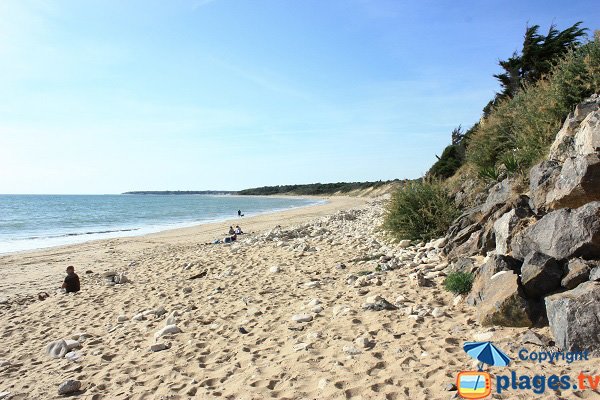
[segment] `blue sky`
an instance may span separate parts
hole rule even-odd
[[[422,176],[449,142],[453,127],[473,125],[498,86],[492,75],[500,70],[496,63],[520,48],[526,24],[540,24],[544,33],[552,22],[563,29],[582,19],[586,28],[600,29],[600,9],[595,1],[464,1],[269,0],[57,1],[1,0],[0,11],[0,193],[117,193],[129,190],[168,190],[239,189],[264,185],[411,178]]]

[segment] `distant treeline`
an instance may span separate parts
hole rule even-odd
[[[243,195],[267,195],[284,194],[307,195],[318,195],[342,193],[347,193],[356,190],[374,189],[386,185],[393,183],[400,183],[404,181],[396,180],[369,182],[350,182],[328,183],[325,184],[319,183],[299,185],[288,185],[268,186],[246,189],[239,191],[238,194]]]
[[[222,195],[237,194],[237,192],[233,191],[129,191],[122,194],[145,195]]]

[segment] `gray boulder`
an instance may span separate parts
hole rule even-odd
[[[483,295],[483,299],[478,308],[478,319],[482,326],[499,325],[513,327],[531,327],[535,322],[530,316],[529,306],[520,289],[518,283],[518,275],[511,271],[501,271],[494,275],[486,286]]]
[[[495,245],[496,253],[505,255],[510,253],[510,242],[514,233],[514,231],[518,224],[525,218],[531,216],[531,212],[528,208],[518,207],[510,210],[494,222],[493,227],[495,235]]]
[[[499,272],[504,271],[514,271],[519,274],[521,262],[511,257],[503,255],[491,255],[488,259],[479,269],[471,290],[466,300],[469,305],[475,306],[481,303],[484,299],[484,298],[487,287],[491,282],[491,278]]]
[[[589,278],[590,281],[600,281],[600,266],[593,268],[590,273]]]
[[[555,338],[557,346],[564,351],[582,351],[589,350],[593,356],[600,356],[600,312],[600,282],[593,282],[589,281],[582,284],[572,290],[552,295],[545,298],[546,307],[550,328]]]
[[[563,165],[559,175],[556,179],[553,189],[549,191],[546,197],[547,208],[552,209],[567,208],[576,208],[592,201],[600,200],[600,157],[596,154],[589,154],[567,159]]]
[[[580,258],[577,258],[570,260],[566,268],[566,274],[561,282],[562,286],[568,289],[574,289],[580,284],[588,280],[590,276],[591,270],[598,265],[596,262],[584,260]]]
[[[485,202],[481,207],[481,211],[483,215],[488,215],[499,209],[501,206],[510,201],[513,196],[513,188],[514,182],[511,178],[507,178],[492,187],[489,192],[487,198]]]
[[[539,298],[560,288],[561,284],[561,279],[564,273],[562,265],[555,259],[542,253],[536,252],[532,252],[526,256],[521,269],[521,282],[525,293],[528,297]]]
[[[528,227],[516,235],[511,241],[512,256],[522,260],[531,252],[538,252],[546,254],[558,260],[563,260],[575,257],[581,257],[587,259],[600,258],[600,202],[596,201],[587,204],[575,210],[567,209],[560,209],[547,214],[534,224]]]
[[[532,208],[537,212],[542,211],[545,209],[547,201],[546,199],[548,194],[554,187],[556,180],[560,174],[561,166],[557,161],[551,160],[545,160],[531,168],[529,176],[530,184],[529,189]]]
[[[550,159],[562,162],[576,154],[591,154],[598,145],[600,136],[598,134],[598,126],[600,98],[596,93],[576,106],[574,111],[568,116],[550,148],[549,157]]]
[[[66,341],[61,339],[55,341],[48,344],[46,348],[46,352],[50,357],[55,358],[63,358],[70,350],[68,345]]]

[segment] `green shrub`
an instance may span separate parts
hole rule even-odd
[[[595,40],[570,51],[556,63],[547,77],[532,85],[527,85],[512,98],[500,102],[494,107],[489,115],[479,126],[470,139],[466,156],[468,162],[476,166],[477,170],[488,168],[496,168],[510,155],[522,171],[526,171],[546,154],[563,121],[576,104],[593,93],[600,91],[600,39]]]
[[[471,290],[474,279],[474,275],[470,273],[464,272],[453,272],[448,275],[444,281],[444,285],[445,289],[456,294],[466,294]]]
[[[481,167],[478,173],[479,178],[485,181],[493,182],[497,182],[498,181],[500,176],[500,172],[497,168],[493,167]]]
[[[390,232],[393,236],[399,239],[422,240],[429,240],[444,235],[452,222],[460,213],[445,189],[438,180],[419,180],[411,183],[397,190],[393,194],[385,216],[383,228]]]
[[[446,147],[436,163],[432,166],[428,172],[428,175],[433,177],[446,179],[452,176],[463,164],[465,156],[464,146],[458,144],[454,144]]]

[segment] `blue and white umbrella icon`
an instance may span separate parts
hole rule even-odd
[[[473,358],[476,359],[482,363],[488,364],[492,366],[508,366],[511,360],[508,356],[490,342],[464,342],[463,348],[466,353]]]

